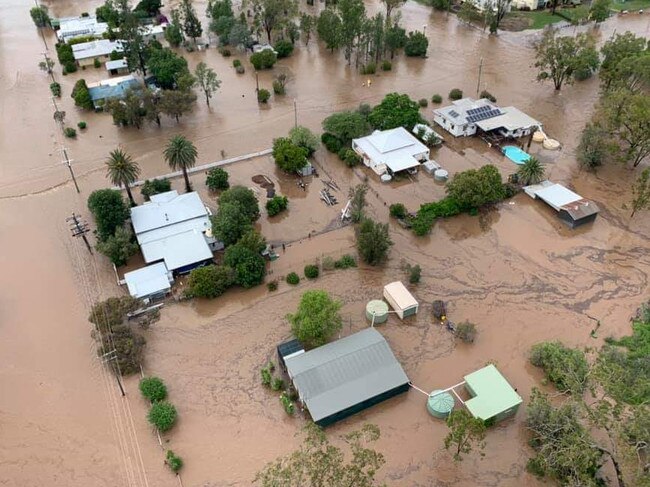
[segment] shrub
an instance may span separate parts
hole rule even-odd
[[[283,389],[285,384],[283,379],[279,378],[273,378],[270,386],[273,391],[279,391],[279,390]]]
[[[454,333],[456,337],[466,343],[473,343],[475,339],[477,332],[475,324],[468,321],[466,321],[456,325],[456,328]]]
[[[71,62],[67,62],[64,64],[64,68],[63,72],[66,74],[77,72],[78,68],[75,62],[73,61]]]
[[[413,57],[426,57],[426,53],[428,48],[428,38],[421,32],[410,32],[406,41],[404,48],[404,52],[406,56]]]
[[[223,57],[229,57],[231,56],[231,52],[229,48],[224,47],[219,50]]]
[[[175,407],[171,403],[164,401],[153,403],[148,415],[148,421],[161,432],[165,432],[172,428],[176,421],[177,417],[177,412]]]
[[[171,450],[168,450],[166,454],[166,460],[165,462],[174,473],[178,473],[183,465],[183,460],[178,456]]]
[[[266,207],[268,215],[272,217],[280,213],[286,209],[288,205],[288,198],[285,196],[281,196],[277,195],[270,199],[266,203]]]
[[[273,280],[267,283],[267,286],[268,290],[272,292],[277,290],[278,288],[278,280],[276,279],[277,280]]]
[[[361,68],[361,74],[368,75],[377,73],[376,72],[376,63],[371,61],[372,62],[369,62]]]
[[[272,378],[273,367],[271,362],[269,362],[266,366],[261,369],[261,380],[263,385],[269,387],[271,386]]]
[[[335,262],[333,258],[329,256],[325,256],[327,257],[324,257],[321,264],[324,271],[329,271],[334,269],[335,267]]]
[[[120,191],[108,189],[94,191],[88,198],[88,207],[93,214],[97,228],[96,232],[99,240],[104,240],[113,235],[118,227],[122,227],[124,223],[129,216],[129,210],[122,196]]]
[[[334,263],[335,268],[340,269],[344,269],[357,266],[356,259],[352,256],[348,254],[345,254],[339,259]]]
[[[411,266],[409,265],[407,268],[409,280],[409,283],[414,284],[416,284],[420,282],[421,276],[421,268],[419,265]]]
[[[402,219],[406,217],[408,213],[406,208],[404,204],[400,203],[394,203],[396,204],[391,204],[389,208],[389,212],[391,217],[399,219]]]
[[[451,197],[447,197],[439,201],[421,205],[420,209],[415,218],[411,221],[412,229],[417,236],[423,236],[428,234],[436,219],[454,216],[461,213],[461,208],[457,201]]]
[[[289,139],[293,144],[307,150],[307,157],[312,156],[319,146],[319,139],[312,131],[305,127],[301,126],[294,126],[289,132]]]
[[[288,57],[292,54],[294,48],[293,44],[289,41],[284,39],[279,39],[273,47],[277,53],[277,58],[280,59]],[[269,50],[268,52],[273,52]]]
[[[285,87],[280,81],[276,80],[274,80],[272,84],[274,94],[279,95],[284,95],[285,93]]]
[[[227,248],[224,257],[224,263],[234,269],[235,273],[235,282],[239,285],[247,289],[262,283],[266,272],[266,263],[260,253],[265,245],[265,241],[255,231],[251,231],[244,235],[238,243]]]
[[[501,175],[495,166],[488,164],[476,170],[472,169],[455,174],[453,178],[447,185],[447,191],[448,197],[455,201],[461,209],[466,210],[477,209],[486,205],[495,203],[504,199],[506,195],[504,185],[502,181]]]
[[[96,247],[98,251],[108,257],[115,266],[120,266],[125,265],[130,257],[138,251],[138,244],[134,241],[132,232],[127,227],[118,227],[113,235],[102,241],[98,241]]]
[[[428,100],[425,98],[423,98],[419,100],[418,103],[420,107],[427,107],[428,105]]]
[[[568,392],[577,394],[581,394],[584,390],[589,372],[589,366],[583,352],[578,349],[573,349],[566,347],[561,342],[543,342],[533,346],[531,349],[530,362],[535,366],[542,368],[548,380],[556,386],[560,392]]]
[[[390,238],[388,224],[376,222],[370,218],[366,218],[361,221],[356,233],[357,241],[357,248],[362,259],[365,263],[373,266],[381,264],[386,260],[391,247],[393,243]]]
[[[141,189],[141,193],[145,200],[145,201],[149,201],[151,196],[157,194],[167,192],[171,190],[171,182],[165,178],[160,179],[146,180],[143,185]]]
[[[245,69],[243,65],[240,65],[235,68],[236,73],[239,74],[243,74],[245,73]]]
[[[321,135],[321,141],[328,151],[335,153],[337,153],[341,150],[342,146],[342,142],[335,136],[327,132],[326,132]]]
[[[352,167],[356,166],[361,163],[361,157],[353,149],[349,148],[342,148],[338,155],[348,167]]]
[[[271,69],[277,60],[276,54],[272,51],[268,49],[264,50],[254,54],[250,57],[250,61],[253,66],[257,70]]]
[[[234,284],[235,278],[233,269],[227,266],[207,265],[209,266],[200,267],[192,270],[189,276],[186,294],[190,297],[209,298],[214,298],[223,294],[228,288]]]
[[[229,179],[229,175],[223,168],[217,167],[209,170],[207,174],[206,181],[206,185],[210,191],[225,190],[230,187],[228,179]]]
[[[449,93],[448,97],[452,100],[458,100],[462,98],[463,98],[463,91],[457,88],[453,88]]]
[[[441,95],[439,94],[434,94],[431,99],[431,102],[435,104],[439,104],[442,103],[443,99]]]
[[[382,71],[391,71],[392,69],[392,64],[390,61],[386,60],[382,62],[381,67]]]
[[[318,277],[319,275],[319,269],[317,265],[311,264],[310,265],[306,265],[304,269],[304,274],[306,278],[310,279],[314,279]]]
[[[90,95],[85,79],[81,79],[76,82],[71,95],[75,102],[75,105],[86,110],[90,110],[94,108],[93,102]]]
[[[160,378],[156,377],[149,377],[141,379],[139,384],[139,388],[143,396],[147,399],[152,403],[164,400],[167,396],[167,389],[164,383]]]
[[[286,282],[291,285],[295,285],[299,284],[300,280],[300,278],[297,273],[293,272],[290,272],[286,277]]]
[[[491,101],[492,103],[496,103],[497,99],[491,93],[486,90],[482,90],[479,96],[481,98],[485,98]]]
[[[233,67],[236,68],[242,65],[241,61],[238,59],[234,59],[233,62]]]
[[[122,59],[126,56],[125,55],[123,52],[119,52],[115,50],[110,53],[110,60],[113,61]]]
[[[285,411],[288,415],[293,415],[295,411],[295,407],[293,402],[288,396],[286,393],[282,393],[280,397],[280,401]]]
[[[87,123],[85,121],[81,121],[77,123],[77,127],[81,130],[83,130],[87,128]]]
[[[54,82],[50,84],[50,89],[53,96],[60,97],[61,95],[61,86],[58,82]]]
[[[259,103],[267,103],[270,98],[271,95],[269,91],[265,89],[259,89],[258,93],[257,94],[257,99]]]
[[[64,130],[64,135],[69,138],[73,138],[76,137],[77,133],[75,129],[70,127],[66,127]]]
[[[93,63],[94,68],[99,68],[101,67],[101,63],[98,58],[95,58],[93,62]]]

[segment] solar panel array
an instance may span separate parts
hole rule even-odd
[[[467,113],[467,120],[469,123],[473,123],[495,117],[502,114],[498,108],[494,108],[488,105],[468,110]]]
[[[453,118],[457,118],[459,115],[455,110],[451,110],[449,113]]]

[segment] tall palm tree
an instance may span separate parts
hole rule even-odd
[[[130,155],[125,152],[120,146],[109,154],[109,158],[106,160],[107,174],[112,183],[118,186],[124,186],[132,206],[136,206],[130,187],[137,179],[140,173],[140,168]]]
[[[531,156],[518,169],[517,173],[522,184],[527,185],[536,184],[542,181],[545,176],[545,166],[536,158]]]
[[[187,170],[195,165],[198,152],[195,146],[182,135],[177,135],[170,139],[164,151],[164,157],[169,166],[174,170],[181,170],[185,180],[186,188],[186,192],[190,192],[192,190],[188,176]]]

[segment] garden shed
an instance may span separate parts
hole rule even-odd
[[[386,300],[401,319],[417,314],[419,305],[418,302],[401,281],[395,281],[384,286],[383,295]]]
[[[491,423],[500,421],[516,414],[522,399],[494,365],[491,364],[464,377],[466,389],[473,398],[465,401],[465,405],[470,413],[475,417]]]
[[[278,361],[282,369],[286,372],[286,359],[302,353],[304,353],[304,348],[300,341],[294,338],[279,344],[277,348]]]

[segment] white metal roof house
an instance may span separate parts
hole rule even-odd
[[[131,217],[133,228],[144,258],[148,264],[163,261],[168,269],[176,274],[183,274],[212,260],[214,250],[221,250],[224,245],[211,236],[210,214],[195,191],[179,195],[176,190],[152,196],[149,202],[131,209]]]
[[[80,66],[93,64],[95,59],[101,61],[105,61],[109,59],[110,55],[113,51],[122,52],[123,48],[121,41],[113,41],[106,39],[101,39],[99,40],[76,44],[72,45],[73,55],[75,60]]]
[[[524,187],[524,191],[533,199],[541,199],[558,212],[558,217],[572,228],[594,221],[599,211],[598,207],[595,203],[584,198],[560,184],[552,183],[549,179],[539,184]]]
[[[103,22],[98,22],[95,16],[90,16],[86,17],[72,17],[59,19],[59,28],[56,33],[58,39],[63,42],[67,42],[73,39],[84,36],[89,36],[102,37],[102,35],[108,31],[108,24]]]
[[[393,129],[382,131],[377,130],[370,135],[362,138],[353,139],[352,147],[362,158],[364,164],[372,169],[379,175],[389,172],[393,174],[402,171],[417,168],[422,162],[426,162],[429,158],[430,150],[415,137],[402,127],[398,127]]]
[[[124,274],[124,282],[127,286],[130,295],[138,299],[148,300],[163,297],[170,292],[173,281],[172,273],[168,270],[164,262],[159,262]]]
[[[479,129],[484,132],[496,131],[500,136],[515,138],[525,136],[542,127],[541,123],[514,107],[501,108],[484,98],[476,100],[469,97],[454,101],[452,105],[433,110],[434,122],[435,122],[456,137],[461,136],[473,136]]]
[[[124,74],[128,73],[128,61],[124,58],[123,59],[111,60],[105,62],[105,68],[111,75]]]
[[[401,281],[395,281],[384,286],[383,295],[386,300],[395,311],[398,316],[402,319],[417,314],[419,304],[417,301],[404,285]]]

